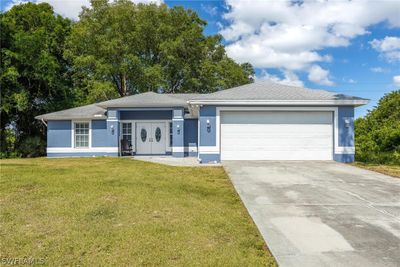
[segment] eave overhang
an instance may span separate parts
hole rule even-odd
[[[264,106],[262,105],[271,106],[360,106],[368,104],[369,100],[365,99],[349,100],[204,100],[198,99],[196,100],[189,100],[188,103],[190,105],[212,105],[235,106]]]

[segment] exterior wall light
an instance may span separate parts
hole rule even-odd
[[[350,120],[349,119],[345,119],[344,121],[345,123],[345,127],[348,128],[350,127]]]
[[[113,136],[115,132],[114,128],[114,125],[112,125],[110,126],[111,132],[111,133]]]
[[[180,135],[180,125],[178,123],[177,128],[177,134]]]
[[[206,124],[207,132],[211,132],[211,126],[210,121],[211,120],[207,119]]]

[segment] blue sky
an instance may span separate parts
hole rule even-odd
[[[283,83],[327,90],[371,99],[370,104],[356,109],[356,117],[365,115],[367,110],[375,106],[378,99],[388,92],[400,88],[400,0],[376,1],[357,0],[353,1],[340,0],[327,2],[321,1],[298,1],[227,0],[223,1],[164,1],[169,6],[180,5],[194,10],[208,23],[204,34],[221,34],[229,56],[239,62],[249,62],[256,67],[256,80],[268,79]],[[41,0],[52,4],[56,12],[76,20],[81,5],[87,5],[87,0]],[[0,8],[4,11],[17,1],[6,0]],[[151,0],[137,0],[145,3]]]

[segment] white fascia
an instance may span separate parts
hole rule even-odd
[[[187,102],[191,105],[222,105],[255,106],[265,105],[270,106],[330,106],[338,106],[342,105],[359,106],[363,105],[368,104],[369,100],[361,99],[359,100],[192,100]]]

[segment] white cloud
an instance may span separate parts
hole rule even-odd
[[[348,79],[347,82],[351,84],[355,84],[358,82],[356,80],[352,79]]]
[[[28,0],[11,0],[4,8],[5,11],[8,11],[9,10],[15,5],[23,4],[29,2]]]
[[[397,76],[393,76],[393,81],[395,86],[399,88],[400,88],[400,75],[395,75]]]
[[[79,13],[81,12],[83,6],[89,7],[90,5],[89,0],[34,0],[30,1],[26,0],[12,0],[4,10],[8,10],[12,8],[12,6],[28,2],[40,3],[45,2],[50,4],[54,9],[56,13],[74,20],[78,20]],[[134,0],[131,2],[140,3],[153,3],[160,4],[164,1],[160,0]]]
[[[381,53],[381,54],[387,61],[391,62],[400,61],[400,38],[398,37],[386,36],[385,38],[380,40],[376,39],[372,40],[370,43],[372,47],[376,50]]]
[[[82,6],[90,7],[90,3],[89,0],[70,0],[66,1],[58,0],[40,0],[37,2],[46,2],[53,6],[55,12],[65,17],[67,17],[76,20],[78,19],[78,16],[82,9]]]
[[[313,65],[310,69],[309,71],[308,78],[311,81],[317,84],[331,86],[335,84],[329,79],[329,71],[324,69],[317,65]]]
[[[227,41],[226,50],[229,56],[240,62],[250,62],[257,68],[276,68],[294,71],[307,71],[311,68],[314,72],[308,76],[315,78],[315,72],[320,69],[311,67],[319,62],[330,61],[331,57],[320,52],[325,48],[348,46],[353,38],[361,35],[368,34],[368,27],[381,22],[385,22],[391,27],[400,27],[400,17],[397,12],[400,8],[400,1],[369,1],[365,0],[341,1],[308,0],[300,2],[281,0],[267,1],[226,0],[227,10],[224,17],[230,24],[219,31]],[[327,78],[319,81],[331,85],[331,80]]]
[[[372,67],[371,69],[370,67],[370,71],[376,73],[382,73],[387,71],[381,67]]]
[[[290,71],[282,71],[284,78],[280,78],[276,75],[271,74],[266,71],[267,70],[262,70],[261,75],[254,78],[257,80],[269,80],[277,83],[294,86],[304,87],[304,85],[297,75]]]
[[[217,7],[215,6],[207,5],[205,4],[201,4],[201,8],[208,14],[211,16],[213,16],[217,15],[218,11]]]

